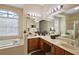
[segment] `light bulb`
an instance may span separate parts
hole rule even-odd
[[[55,11],[57,11],[57,8],[54,8]]]
[[[61,6],[60,6],[57,7],[59,11],[61,8]]]
[[[55,10],[52,10],[52,14],[54,11]]]

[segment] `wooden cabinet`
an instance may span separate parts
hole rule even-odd
[[[42,51],[45,52],[50,52],[51,55],[73,55],[73,54],[57,46],[45,40],[40,38],[40,46]]]
[[[64,50],[56,46],[55,46],[54,50],[55,48],[55,55],[64,55]]]
[[[42,39],[41,40],[41,50],[46,53],[51,51],[51,43],[49,43],[49,42]]]
[[[51,54],[54,55],[73,55],[73,54],[57,46],[53,45],[52,44]]]
[[[43,50],[43,39],[40,38],[40,49]]]
[[[55,47],[56,46],[52,45],[51,50],[51,54],[54,55],[55,55]]]
[[[50,52],[51,55],[64,55],[64,50],[61,48],[60,48],[57,46],[49,42],[42,39],[41,40],[41,48],[43,52]]]
[[[73,55],[73,54],[55,45],[43,39],[39,38],[30,38],[32,39],[28,39],[28,52],[34,51],[38,49],[39,49],[46,53],[46,52],[50,52],[51,55]]]
[[[28,39],[28,52],[30,52],[36,50],[40,48],[40,42],[39,38],[30,38],[32,39]]]

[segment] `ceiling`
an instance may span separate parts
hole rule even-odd
[[[46,14],[50,12],[50,10],[52,10],[55,7],[60,4],[35,4],[35,5],[33,4],[32,5],[34,5],[34,6],[37,5],[38,7],[36,7],[36,10],[34,12],[36,11],[36,12],[39,12],[39,8],[41,10],[40,7],[42,8],[44,11],[43,11],[44,14]],[[79,13],[79,9],[75,10],[74,8],[70,9],[66,11],[67,14],[75,14],[75,13]],[[10,6],[17,7],[17,8],[23,8],[24,4],[6,4]],[[28,6],[28,4],[26,4]],[[39,6],[41,6],[39,7]],[[48,11],[48,12],[47,12]]]
[[[77,9],[72,8],[72,9],[67,10],[66,13],[67,14],[69,14],[70,15],[79,13],[79,8]]]
[[[24,4],[7,4],[7,5],[19,8],[23,8]]]
[[[72,5],[68,4],[70,5],[66,4],[65,4],[63,9],[64,11],[64,12],[60,10],[61,11],[56,11],[56,12],[51,14],[50,16],[49,12],[50,14],[52,10],[58,6],[62,4],[25,4],[27,5],[21,4],[7,4],[7,5],[19,8],[21,8],[25,7],[25,9],[26,13],[30,12],[30,14],[34,15],[35,14],[39,16],[43,19],[48,20],[49,19],[53,19],[51,18],[55,16],[59,17],[63,17],[65,15],[71,15],[77,13],[79,13],[79,9],[75,9],[77,10],[73,9],[78,6],[79,6],[79,5]],[[64,9],[65,8],[67,9]],[[58,12],[59,12],[59,13],[58,14]],[[55,15],[52,15],[53,14]],[[38,19],[39,19],[39,18],[38,17]],[[38,21],[38,20],[37,19],[37,21]]]
[[[43,7],[41,6],[47,7],[48,7],[48,8],[52,6],[53,7],[54,7],[59,4],[31,4],[33,5],[37,5]],[[7,4],[7,5],[19,8],[23,8],[24,4]],[[26,5],[28,5],[27,3]]]

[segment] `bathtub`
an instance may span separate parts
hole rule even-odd
[[[0,40],[0,49],[9,48],[19,46],[21,45],[21,43],[20,39],[10,39],[6,40]]]

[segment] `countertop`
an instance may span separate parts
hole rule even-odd
[[[58,39],[51,39],[50,36],[28,36],[27,40],[28,39],[33,38],[38,38],[38,37],[43,39],[51,43],[52,44],[53,44],[69,52],[75,55],[79,55],[79,48],[72,46],[69,45],[65,47],[66,46],[62,46],[62,44],[66,44],[68,43],[62,40],[57,38]]]

